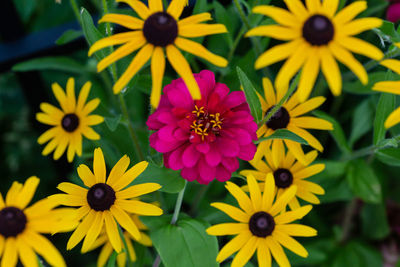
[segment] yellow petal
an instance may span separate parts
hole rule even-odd
[[[35,176],[31,176],[31,177],[27,179],[19,193],[16,198],[16,203],[15,203],[19,208],[24,209],[25,209],[32,199],[36,191],[38,184],[39,186],[40,179]]]
[[[210,227],[206,230],[207,234],[216,236],[233,235],[239,234],[249,229],[249,228],[248,224],[244,223],[221,223],[223,224],[218,224]]]
[[[275,259],[277,263],[278,263],[280,267],[290,267],[290,264],[288,259],[282,248],[272,236],[268,236],[266,239],[266,241],[267,245],[270,250],[272,255]]]
[[[211,14],[207,12],[203,13],[202,13],[190,16],[180,20],[179,22],[178,20],[178,26],[180,27],[191,24],[195,24],[207,21],[212,19],[211,16]]]
[[[270,210],[273,201],[275,197],[275,181],[272,173],[268,173],[266,179],[264,186],[263,194],[262,199],[262,210]]]
[[[298,135],[308,142],[309,145],[321,152],[323,151],[323,147],[319,141],[312,135],[307,131],[296,126],[292,125],[287,129]],[[293,154],[293,151],[292,152]]]
[[[241,267],[245,265],[250,259],[253,255],[257,247],[260,240],[260,239],[255,236],[252,236],[244,246],[242,247],[234,258],[232,262],[231,267]]]
[[[279,40],[283,40],[287,41],[300,38],[300,31],[299,31],[295,29],[276,25],[262,25],[264,26],[259,26],[252,29],[247,32],[245,36],[247,37],[254,36],[261,36],[270,37]]]
[[[336,16],[333,19],[334,23],[337,24],[342,25],[352,20],[360,13],[366,9],[367,9],[367,2],[365,1],[355,1],[338,12]]]
[[[227,182],[225,187],[232,195],[237,201],[239,205],[246,213],[251,214],[254,210],[252,203],[250,199],[246,193],[235,184],[231,183],[232,182]]]
[[[77,110],[82,110],[86,102],[88,95],[89,95],[92,84],[90,81],[87,81],[83,86],[79,94],[77,102]]]
[[[320,68],[320,60],[318,54],[318,50],[315,48],[311,48],[310,56],[307,58],[303,67],[302,70],[299,83],[297,92],[300,102],[304,102],[309,96],[313,88],[314,88],[315,82],[318,76]]]
[[[146,18],[150,16],[150,11],[145,4],[144,5],[141,1],[133,0],[115,0],[118,2],[122,2],[128,4],[143,20],[148,19]]]
[[[290,12],[294,14],[299,20],[304,21],[306,17],[310,16],[308,12],[300,0],[283,0],[290,11]]]
[[[143,28],[143,24],[144,24],[143,20],[141,20],[132,16],[120,14],[105,14],[99,21],[99,23],[108,22],[118,24],[126,28],[134,30],[141,29]]]
[[[145,184],[140,184],[131,186],[124,190],[117,192],[116,193],[116,197],[119,199],[128,199],[137,197],[146,194],[153,192],[161,188],[161,185],[160,185],[156,183],[143,183]]]
[[[93,168],[95,179],[96,177],[96,183],[105,183],[106,179],[106,167],[102,150],[100,149],[102,148],[96,148],[94,152]]]
[[[150,100],[151,104],[156,109],[158,105],[161,97],[162,85],[163,78],[165,70],[165,56],[163,50],[163,48],[159,47],[155,47],[152,57],[151,63],[152,83],[152,88]]]
[[[308,100],[302,103],[289,112],[292,118],[295,117],[305,114],[317,108],[323,104],[325,102],[326,98],[321,96],[317,97],[315,97]]]
[[[339,67],[337,63],[331,53],[328,49],[324,47],[319,49],[320,54],[321,58],[321,65],[322,71],[326,79],[332,93],[336,96],[340,95],[341,94],[342,86],[342,79]]]
[[[345,48],[355,53],[360,54],[375,60],[381,60],[384,56],[383,52],[379,49],[373,45],[360,39],[352,37],[347,37],[343,38],[338,38],[337,42]]]
[[[112,187],[114,186],[123,175],[126,171],[130,163],[130,158],[126,155],[124,155],[114,166],[111,171],[108,178],[106,183]]]
[[[275,6],[260,5],[253,8],[253,13],[256,13],[264,15],[272,18],[277,23],[282,25],[296,28],[300,26],[299,24],[300,24],[297,18],[292,14],[286,10]]]
[[[265,240],[263,238],[259,243],[259,245],[257,249],[257,258],[259,266],[260,267],[271,267],[271,254]]]
[[[67,109],[67,97],[64,91],[58,83],[53,83],[52,85],[52,89],[53,93],[63,110],[66,111]]]
[[[36,267],[38,266],[38,259],[32,248],[24,242],[22,238],[17,238],[16,240],[19,257],[21,259],[21,263],[25,266]],[[9,265],[12,266],[14,265]]]
[[[115,191],[119,191],[124,188],[137,178],[136,177],[140,175],[147,167],[148,166],[148,162],[147,161],[143,161],[138,163],[132,167],[117,181],[116,182],[113,187]]]
[[[338,8],[339,4],[339,0],[331,0],[327,1],[322,1],[322,10],[320,10],[329,17],[333,17],[335,14]]]
[[[167,9],[167,13],[174,17],[177,21],[179,19],[180,15],[181,15],[186,3],[185,4],[186,0],[175,0],[171,1]]]
[[[163,211],[158,207],[152,204],[151,204],[136,200],[126,200],[118,199],[115,201],[115,205],[116,205],[127,212],[132,213],[139,214],[137,215],[152,216],[158,216],[162,215]]]
[[[308,237],[315,236],[317,235],[317,231],[314,229],[308,226],[297,224],[290,224],[286,225],[276,225],[276,230],[279,231],[286,233],[287,235],[294,236]]]
[[[285,59],[292,55],[294,50],[298,47],[301,42],[302,41],[296,40],[292,41],[274,46],[263,53],[258,57],[255,63],[255,68],[258,69],[263,68],[270,65]]]
[[[308,256],[308,252],[306,250],[301,244],[291,237],[286,234],[286,233],[278,231],[274,231],[272,235],[275,240],[279,240],[277,241],[283,246],[290,250],[296,254],[304,258],[306,258]]]
[[[252,235],[249,230],[246,231],[241,233],[234,238],[225,245],[220,251],[216,259],[219,262],[221,262],[243,247],[252,236]]]
[[[356,35],[367,30],[369,30],[373,28],[377,28],[381,26],[382,24],[382,20],[378,18],[363,18],[352,21],[340,28],[340,35]]]
[[[138,240],[142,237],[137,227],[132,220],[125,211],[124,211],[116,205],[113,205],[110,210],[112,214],[119,224],[122,227],[132,235],[132,237]]]
[[[386,120],[384,125],[386,129],[390,128],[399,123],[400,121],[400,108],[398,108],[390,114]]]
[[[68,182],[64,182],[62,183],[61,183],[56,187],[60,190],[68,194],[80,196],[86,196],[88,191],[88,190],[80,186]]]
[[[314,164],[299,171],[293,174],[298,179],[302,179],[310,177],[321,172],[325,169],[325,164]]]
[[[211,206],[216,208],[220,210],[225,213],[233,219],[240,222],[248,223],[250,218],[250,216],[241,210],[235,207],[228,204],[215,202],[210,204]]]
[[[96,214],[93,222],[87,233],[82,246],[81,252],[84,253],[88,251],[96,240],[101,231],[103,227],[104,221],[104,212],[96,212]]]
[[[254,176],[250,175],[248,176],[247,177],[247,181],[249,188],[250,195],[254,210],[260,210],[262,205],[262,201],[260,189]]]
[[[90,187],[96,184],[96,179],[93,173],[92,172],[86,165],[82,164],[77,168],[78,175],[87,187]]]
[[[333,130],[333,124],[328,121],[323,119],[307,116],[303,116],[301,117],[295,118],[291,118],[291,123],[292,121],[297,127],[309,129],[328,130]]]
[[[143,33],[140,31],[131,31],[129,32],[119,33],[99,40],[92,45],[89,50],[88,55],[90,56],[95,52],[109,46],[117,45],[129,42],[133,39],[135,39],[139,38],[143,36]]]
[[[104,211],[104,213],[105,225],[108,238],[109,239],[112,246],[118,254],[119,253],[120,253],[122,249],[122,247],[121,243],[122,243],[119,232],[118,227],[110,211]]]
[[[17,252],[17,248],[16,239],[14,238],[7,238],[5,242],[5,246],[1,261],[1,267],[12,267],[16,266],[18,261]]]
[[[225,25],[221,24],[190,24],[179,27],[179,31],[178,35],[182,37],[192,38],[205,36],[210,35],[218,34],[227,32]]]
[[[93,223],[96,217],[97,212],[95,210],[91,210],[79,225],[73,233],[68,241],[67,246],[67,250],[70,250],[76,246],[85,236],[89,230],[93,225]]]
[[[273,216],[274,216],[284,209],[286,206],[292,199],[296,194],[297,188],[297,186],[293,185],[286,189],[285,191],[281,196],[276,199],[275,203],[274,203],[269,211],[269,213]]]
[[[162,12],[163,10],[163,5],[162,0],[149,0],[148,2],[150,11],[154,13],[157,12]]]
[[[319,12],[321,8],[321,4],[320,0],[306,0],[306,4],[307,8],[311,15],[312,14]]]

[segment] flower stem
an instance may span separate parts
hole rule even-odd
[[[187,183],[186,179],[185,182],[183,189],[179,192],[176,202],[173,215],[170,223],[171,225],[175,225],[178,219],[182,204],[185,191]],[[159,267],[161,260],[159,253],[153,263],[152,267]]]
[[[259,127],[265,124],[281,107],[287,100],[290,97],[297,87],[299,81],[300,75],[299,73],[298,73],[291,84],[289,89],[286,93],[284,97],[278,102],[270,112],[266,114],[266,115],[263,119],[259,124]]]
[[[342,243],[346,242],[349,237],[352,223],[353,222],[353,218],[357,210],[357,198],[353,198],[353,200],[349,203],[348,204],[345,211],[344,218],[342,226],[342,233],[339,240],[339,243],[344,244]]]
[[[80,25],[82,25],[81,18],[78,6],[76,2],[76,0],[70,0],[70,3],[74,13]]]

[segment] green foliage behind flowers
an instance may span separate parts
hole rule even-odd
[[[391,1],[296,0],[276,0],[188,1],[180,0],[164,1],[64,0],[60,2],[15,0],[14,4],[26,34],[32,34],[74,22],[81,27],[58,32],[55,45],[57,53],[43,51],[17,63],[0,75],[0,147],[2,178],[0,208],[13,181],[23,182],[33,174],[41,179],[34,202],[56,193],[57,184],[67,182],[85,187],[77,170],[84,163],[92,169],[95,148],[101,147],[107,167],[107,176],[124,154],[129,156],[133,165],[146,160],[149,164],[127,187],[132,188],[148,183],[161,185],[158,191],[139,196],[141,201],[160,207],[164,215],[151,217],[140,216],[135,223],[152,239],[139,242],[118,225],[121,241],[121,254],[116,253],[108,243],[105,225],[95,237],[93,229],[86,232],[97,240],[92,250],[82,255],[79,247],[66,251],[66,245],[72,233],[48,236],[62,254],[68,266],[95,266],[100,259],[108,266],[174,266],[268,266],[272,265],[314,266],[398,266],[400,262],[400,183],[399,179],[400,155],[399,99],[400,89],[400,28],[397,23],[386,21],[386,10]],[[150,115],[160,110],[149,98],[159,81],[162,88],[182,76],[189,87],[194,87],[187,65],[194,74],[206,69],[214,73],[216,81],[227,85],[231,92],[243,92],[257,127],[275,128],[273,133],[259,135],[251,142],[259,148],[255,153],[260,157],[250,161],[242,160],[227,183],[216,180],[206,185],[184,179],[180,168],[173,170],[166,167],[166,155],[154,148],[147,122]],[[65,86],[69,77],[74,77],[76,98],[86,82],[90,81],[92,85],[87,101],[99,98],[100,103],[93,113],[103,117],[105,122],[92,126],[101,138],[97,140],[81,139],[81,154],[77,153],[72,163],[67,163],[67,151],[55,162],[51,156],[42,156],[38,139],[48,128],[34,119],[43,101],[58,106],[58,96],[53,94],[52,83],[58,83],[68,93]],[[148,4],[152,12],[160,9],[160,2],[173,15],[183,11],[180,22],[192,15],[201,14],[196,23],[206,26],[180,36],[202,45],[209,51],[179,47],[184,60],[169,56],[164,69],[148,58],[117,95],[112,88],[140,51],[126,53],[119,50],[121,34],[146,27],[137,20],[146,20]],[[343,49],[327,48],[333,39],[332,35],[313,35],[317,26],[325,29],[344,10],[351,5],[360,12],[349,15],[342,24],[335,22],[335,44]],[[110,45],[88,57],[90,46],[107,38],[115,38]],[[101,72],[97,71],[97,64],[115,52],[121,56]],[[290,218],[307,228],[281,228],[286,214]],[[319,127],[311,117],[333,125],[333,130],[314,131]],[[5,234],[0,211],[0,263],[6,256],[1,249]],[[314,136],[323,146],[315,160],[316,151],[312,151]],[[322,95],[327,100],[315,110],[316,102],[305,102]],[[304,183],[294,187],[289,181],[295,177],[303,177]],[[315,193],[314,183],[323,188],[326,194],[311,195],[306,192]],[[97,23],[106,14],[115,14],[121,17]],[[287,152],[279,172],[272,167]],[[295,52],[308,42],[313,44],[310,51]],[[256,175],[266,170],[263,164],[268,164],[269,179]],[[325,169],[321,172],[307,165],[314,161]],[[161,49],[167,58],[167,46],[155,44],[152,38],[153,46]],[[48,262],[39,256],[40,266],[49,266]],[[298,128],[285,127],[297,119]],[[300,156],[307,164],[296,168]],[[271,148],[259,150],[262,143],[268,143]],[[296,110],[304,111],[302,117],[293,116]],[[36,77],[29,87],[26,83],[32,75]],[[268,99],[279,99],[266,108]],[[277,196],[268,184],[280,189]],[[205,115],[199,114],[197,118],[212,121]],[[304,99],[297,102],[299,88]],[[289,43],[288,50],[275,50]],[[147,215],[145,209],[140,211],[131,214]],[[286,125],[269,123],[287,120]],[[209,125],[201,130],[212,133]],[[307,32],[300,31],[307,21]],[[299,200],[297,204],[292,202],[294,194]],[[219,136],[218,123],[213,131]],[[247,178],[241,175],[242,169],[248,173]],[[213,30],[211,25],[224,25]],[[284,210],[275,214],[278,206]],[[285,145],[291,144],[292,153]]]

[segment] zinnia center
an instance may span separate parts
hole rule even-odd
[[[265,212],[257,212],[251,216],[249,223],[249,228],[253,235],[257,236],[258,237],[266,237],[272,234],[273,231],[275,227],[275,222],[272,216],[269,214]]]
[[[62,120],[61,124],[64,130],[68,132],[72,132],[76,130],[78,128],[79,124],[79,119],[77,115],[72,113],[68,113],[70,114],[65,114]]]
[[[266,124],[268,128],[270,128],[274,130],[286,128],[290,121],[290,116],[287,110],[283,107],[281,107],[276,112],[267,122]],[[275,107],[273,106],[267,110],[267,114],[272,111],[272,109]]]
[[[164,47],[170,45],[168,44],[173,44],[178,35],[178,28],[177,21],[169,14],[165,12],[158,12],[148,17],[144,23],[143,29],[143,33],[147,41],[152,44],[156,46],[160,46]]]
[[[292,173],[289,170],[281,168],[274,171],[273,176],[274,176],[275,184],[278,188],[286,188],[293,184],[293,177]]]
[[[114,192],[113,188],[108,185],[104,183],[99,183],[94,185],[89,189],[89,190],[87,194],[87,199],[89,206],[93,209],[97,211],[102,211],[109,210],[114,203],[116,199],[115,190]]]
[[[19,234],[23,232],[26,226],[27,220],[26,216],[23,211],[15,207],[5,207],[7,208],[3,208],[0,212],[0,235],[1,235],[6,238],[11,237],[15,237]]]
[[[304,24],[303,29],[303,36],[306,40],[308,42],[312,45],[320,46],[328,44],[332,40],[334,36],[334,27],[330,19],[323,15],[314,15],[309,18]]]
[[[223,119],[220,117],[220,113],[211,114],[206,111],[203,106],[199,108],[197,104],[192,112],[193,116],[194,114],[194,119],[191,125],[192,133],[190,138],[192,139],[196,137],[196,135],[200,137],[203,142],[207,137],[211,142],[217,136],[219,135],[222,128],[222,123]]]

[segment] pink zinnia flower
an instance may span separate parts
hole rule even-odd
[[[182,79],[173,80],[171,84],[164,87],[164,91],[158,108],[149,118],[147,122],[149,129],[157,131],[150,136],[150,146],[159,152],[163,153],[165,166],[174,170],[181,170],[182,177],[189,181],[196,180],[200,183],[207,184],[215,178],[222,182],[229,180],[232,173],[238,169],[239,165],[238,158],[248,161],[253,159],[256,149],[252,141],[257,139],[256,133],[257,127],[251,114],[243,92],[239,91],[229,92],[229,88],[224,84],[216,83],[214,75],[211,71],[204,70],[194,76],[201,90],[202,99],[194,101]]]
[[[393,1],[393,5],[392,3],[387,10],[386,16],[388,21],[395,23],[400,20],[400,2],[398,1]]]

